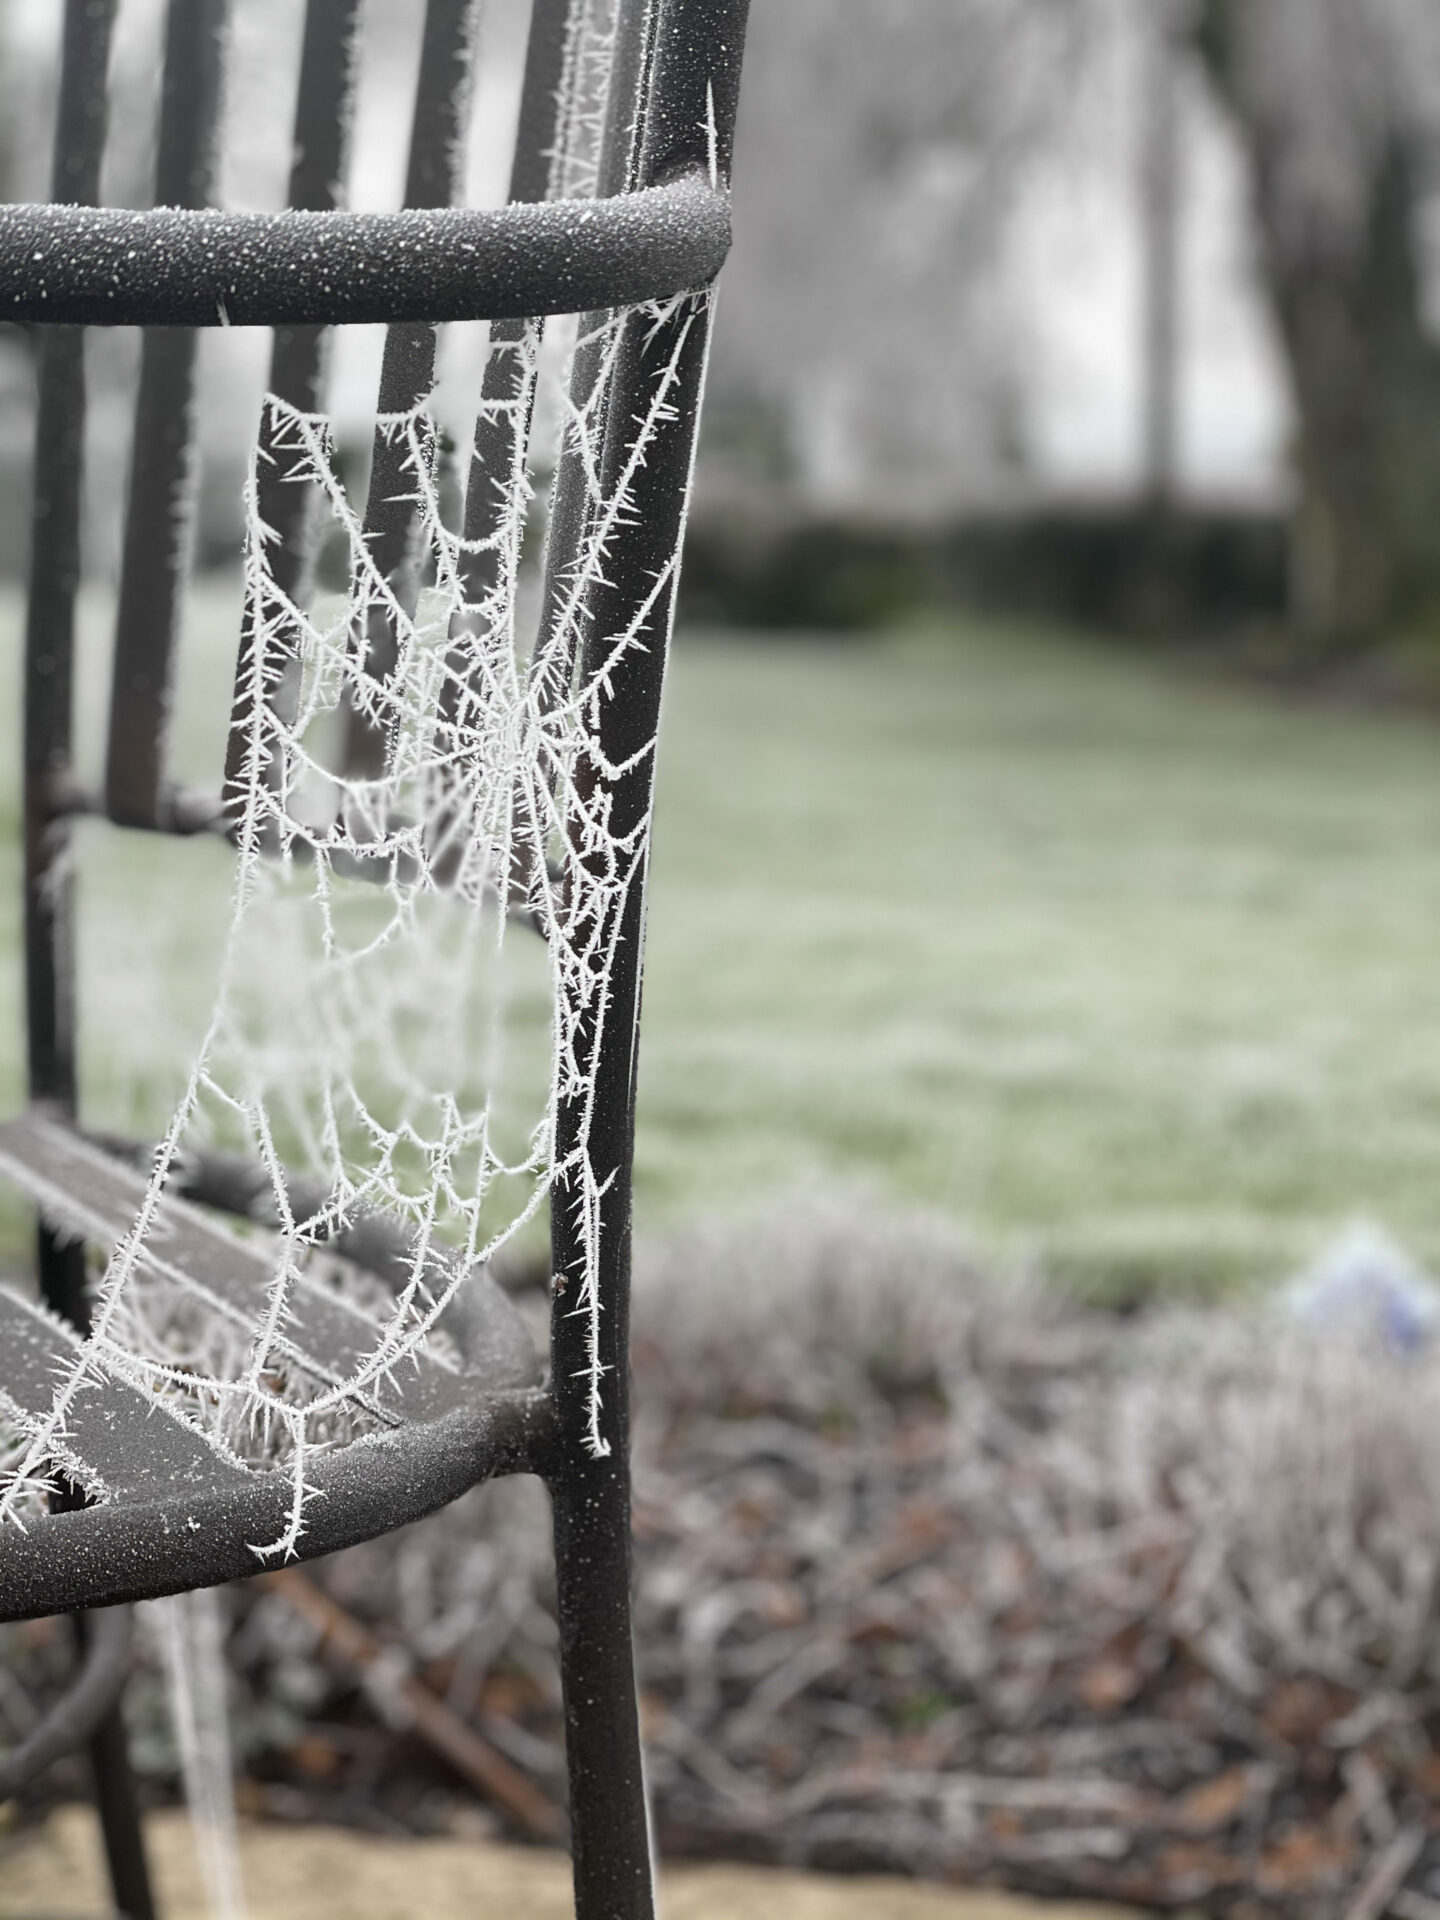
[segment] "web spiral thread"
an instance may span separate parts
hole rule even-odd
[[[96,1290],[92,1333],[9,1459],[0,1517],[21,1520],[35,1488],[66,1454],[68,1414],[91,1380],[104,1376],[162,1400],[233,1462],[289,1469],[295,1489],[286,1533],[256,1551],[284,1555],[303,1533],[312,1455],[391,1419],[395,1383],[423,1346],[445,1358],[444,1314],[472,1271],[523,1230],[561,1177],[579,1210],[584,1266],[572,1309],[588,1323],[591,1451],[603,1453],[599,1204],[613,1169],[593,1164],[588,1121],[595,1034],[604,1026],[618,931],[645,864],[648,821],[624,834],[612,829],[610,786],[636,764],[606,766],[595,743],[616,670],[672,582],[675,560],[657,570],[619,631],[596,631],[590,609],[654,438],[674,419],[672,395],[687,329],[703,319],[703,295],[640,313],[648,337],[680,342],[654,376],[648,411],[624,425],[619,456],[600,447],[604,400],[630,315],[610,315],[574,343],[599,370],[578,400],[561,387],[561,456],[584,477],[581,534],[534,633],[517,616],[533,487],[527,442],[542,359],[540,323],[496,331],[478,441],[511,449],[508,470],[470,473],[489,496],[483,537],[468,538],[451,524],[439,434],[424,406],[380,422],[400,458],[413,518],[415,595],[381,573],[337,467],[330,423],[269,397],[256,457],[316,494],[350,568],[347,593],[307,609],[280,587],[252,469],[245,557],[245,636],[237,710],[247,731],[227,799],[237,862],[230,933],[211,1024],[158,1154],[143,1208]],[[265,1168],[273,1230],[272,1283],[251,1325],[220,1312],[165,1255],[162,1196],[189,1151],[221,1145]],[[541,934],[549,987],[549,1095],[523,1120],[499,1100],[505,953]],[[320,1273],[367,1314],[373,1332],[363,1359],[345,1380],[315,1378],[292,1331],[298,1286]],[[391,1293],[328,1253],[336,1234],[377,1212],[406,1229],[410,1267]],[[346,772],[337,744],[357,716],[383,749],[378,767]],[[563,1099],[583,1115],[564,1159],[556,1162],[555,1111]],[[296,1204],[296,1170],[319,1203]]]

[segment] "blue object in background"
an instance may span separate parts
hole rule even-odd
[[[1358,1339],[1373,1338],[1397,1353],[1413,1353],[1429,1343],[1440,1321],[1440,1289],[1381,1226],[1363,1219],[1348,1226],[1287,1289],[1288,1303],[1295,1316],[1313,1327]]]

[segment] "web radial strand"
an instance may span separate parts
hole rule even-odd
[[[590,1132],[596,1056],[627,899],[643,879],[648,824],[622,834],[612,828],[611,786],[627,768],[605,766],[596,742],[614,674],[670,585],[674,556],[647,578],[612,630],[592,631],[616,532],[629,522],[635,478],[674,419],[675,339],[704,315],[700,296],[639,311],[639,336],[657,342],[651,403],[605,455],[602,401],[630,314],[608,316],[575,343],[600,369],[583,405],[571,402],[568,366],[554,369],[565,447],[585,479],[583,530],[551,618],[531,634],[520,621],[533,486],[527,441],[543,359],[538,325],[499,335],[477,443],[509,450],[469,484],[486,488],[484,512],[453,523],[432,420],[422,408],[383,421],[416,507],[422,588],[411,607],[373,561],[360,510],[339,475],[330,422],[268,398],[259,446],[287,484],[312,488],[349,584],[304,606],[288,592],[252,472],[246,500],[243,739],[232,752],[229,818],[237,852],[231,927],[208,1030],[159,1150],[143,1207],[95,1289],[93,1331],[58,1384],[49,1412],[0,1435],[0,1517],[24,1524],[57,1460],[84,1477],[65,1445],[72,1410],[87,1381],[103,1376],[163,1401],[232,1465],[290,1472],[294,1488],[287,1528],[256,1553],[283,1557],[304,1536],[313,1456],[395,1421],[398,1392],[419,1349],[446,1366],[459,1364],[441,1317],[478,1266],[527,1231],[559,1177],[580,1211],[583,1270],[573,1304],[588,1325],[592,1444],[598,1452],[606,1380],[599,1356],[601,1196],[615,1169],[593,1162]],[[246,1313],[206,1292],[169,1256],[162,1210],[170,1170],[202,1148],[242,1154],[263,1172],[267,1282]],[[319,1284],[345,1298],[364,1334],[343,1374],[314,1364],[304,1348],[296,1290]],[[376,1212],[405,1231],[409,1264],[384,1283],[335,1257],[334,1238]],[[359,710],[385,744],[379,768],[343,771],[342,725]],[[382,619],[396,640],[392,666],[376,678],[357,639]],[[557,1165],[557,1103],[581,1116]]]

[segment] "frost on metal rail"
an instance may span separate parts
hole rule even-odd
[[[701,169],[689,169],[664,184],[603,199],[515,203],[497,210],[415,209],[391,215],[296,210],[266,214],[168,208],[139,211],[48,205],[0,206],[0,318],[24,322],[111,326],[285,325],[512,319],[577,312],[662,299],[709,284],[723,264],[730,241],[729,197]]]

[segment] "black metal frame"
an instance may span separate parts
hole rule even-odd
[[[433,378],[434,326],[448,319],[491,319],[497,341],[520,318],[660,300],[708,285],[729,246],[728,179],[747,0],[625,0],[598,200],[545,199],[570,0],[535,0],[509,206],[490,214],[456,209],[455,140],[474,41],[475,0],[429,0],[405,212],[389,217],[336,211],[349,127],[358,0],[308,0],[289,213],[239,216],[208,209],[227,0],[170,0],[155,211],[135,214],[97,208],[113,0],[68,0],[52,206],[0,208],[0,315],[41,327],[34,533],[25,671],[25,937],[32,1121],[4,1131],[0,1162],[42,1200],[38,1274],[44,1302],[79,1329],[87,1323],[83,1250],[58,1187],[91,1148],[63,1144],[78,1119],[67,841],[73,817],[88,810],[151,832],[224,826],[224,807],[176,792],[165,777],[165,724],[186,558],[193,437],[193,328],[224,323],[274,326],[272,389],[308,410],[321,393],[327,326],[357,320],[389,323],[381,407],[422,399]],[[627,1360],[631,1168],[644,925],[643,880],[628,893],[605,1024],[579,1039],[597,1091],[588,1140],[606,1186],[602,1206],[603,1458],[587,1445],[591,1415],[582,1331],[565,1293],[582,1257],[565,1185],[552,1196],[553,1305],[549,1386],[529,1386],[511,1358],[502,1315],[485,1351],[485,1393],[438,1402],[406,1437],[341,1450],[321,1461],[306,1557],[418,1517],[491,1474],[527,1470],[545,1478],[553,1501],[577,1912],[583,1920],[650,1920],[653,1908],[631,1632]],[[707,344],[708,313],[682,301],[665,320],[628,323],[607,397],[605,459],[613,471],[660,367],[679,354],[679,379],[594,598],[592,630],[614,632],[641,620],[644,643],[623,658],[600,720],[593,781],[612,766],[612,826],[621,837],[650,814],[653,759],[636,751],[657,727],[675,585],[651,599],[682,532]],[[253,1573],[251,1548],[281,1492],[276,1475],[248,1475],[249,1485],[183,1486],[157,1498],[59,1513],[2,1548],[0,1618],[109,1604]],[[147,326],[118,617],[109,758],[103,795],[77,791],[70,739],[84,411],[83,326]],[[153,1912],[113,1692],[117,1632],[79,1617],[93,1656],[41,1748],[90,1740],[118,1907],[138,1920]],[[286,587],[303,591],[314,545],[302,489],[275,487],[266,511]],[[244,1213],[257,1191],[245,1170],[219,1164],[180,1169],[175,1190]],[[580,490],[562,462],[552,506],[550,578],[561,580],[584,526]],[[372,540],[405,549],[405,528],[387,524],[384,486],[372,487]],[[556,1156],[563,1161],[581,1115],[562,1104]],[[396,1254],[383,1237],[355,1255],[382,1272]],[[582,354],[574,379],[590,389],[597,368]],[[384,634],[369,637],[375,671],[384,671]]]

